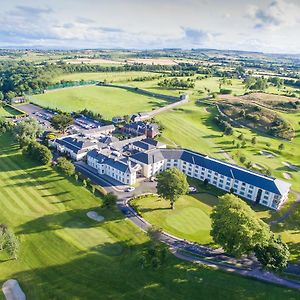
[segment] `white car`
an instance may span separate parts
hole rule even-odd
[[[197,192],[197,189],[195,187],[191,186],[189,186],[189,193],[193,193]]]
[[[129,187],[124,190],[127,192],[132,192],[136,189],[133,187]]]

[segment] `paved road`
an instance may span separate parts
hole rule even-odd
[[[245,257],[238,259],[230,256],[220,249],[213,249],[206,246],[190,242],[171,235],[164,232],[161,232],[158,237],[159,240],[169,246],[173,254],[180,259],[225,270],[231,272],[244,276],[255,278],[264,281],[284,286],[290,288],[300,289],[300,282],[284,279],[270,272],[263,270],[260,265],[254,257]],[[108,192],[112,192],[118,196],[117,206],[126,217],[142,230],[146,232],[151,226],[148,222],[139,215],[137,213],[130,205],[130,200],[136,195],[138,195],[156,192],[156,183],[144,181],[138,186],[134,192],[129,193],[124,191],[126,186],[120,184],[116,186],[112,186],[117,182],[112,183],[103,178],[99,177],[93,168],[90,168],[82,162],[78,162],[76,165],[76,169],[90,178],[94,183],[99,184],[105,188]],[[299,265],[291,264],[288,269],[289,272],[295,274],[300,274],[300,270]]]

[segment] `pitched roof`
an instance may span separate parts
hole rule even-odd
[[[101,153],[94,149],[94,150],[89,151],[87,154],[87,156],[95,158],[101,164],[105,164],[110,166],[124,173],[132,173],[133,171],[129,164],[127,160],[124,160],[124,158],[120,160],[116,159],[114,159]]]
[[[235,179],[249,184],[276,194],[282,195],[288,192],[291,185],[288,183],[278,179],[271,177],[243,168],[239,166],[215,159],[199,153],[184,149],[157,149],[144,152],[142,152],[132,155],[131,158],[144,164],[150,164],[167,159],[180,159],[183,161],[200,166],[218,173],[227,177]]]
[[[78,153],[83,152],[94,146],[98,145],[86,139],[82,139],[74,137],[65,137],[61,139],[57,139],[56,142],[57,143],[69,149],[75,153]]]
[[[147,150],[154,149],[155,147],[154,145],[147,143],[143,142],[143,140],[141,141],[137,141],[132,143],[132,145],[133,145],[142,149]]]

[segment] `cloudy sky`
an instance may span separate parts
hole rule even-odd
[[[62,48],[163,48],[167,47],[232,49],[282,53],[300,53],[300,0],[108,0],[37,0],[1,0],[0,25],[0,47],[18,47],[22,46],[33,47]]]

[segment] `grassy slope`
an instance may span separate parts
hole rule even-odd
[[[107,87],[93,86],[91,87],[83,87],[67,89],[63,89],[49,92],[45,94],[37,95],[32,97],[32,101],[41,105],[61,109],[68,112],[81,110],[87,108],[100,113],[106,118],[109,119],[116,115],[123,115],[146,111],[150,111],[154,108],[168,103],[165,101],[131,92],[122,89]]]
[[[190,196],[186,195],[181,197],[175,204],[175,209],[171,211],[169,202],[154,196],[150,196],[139,199],[133,201],[133,204],[138,211],[144,216],[147,221],[161,228],[169,233],[182,238],[204,244],[212,243],[211,235],[210,237],[211,223],[210,214],[212,210],[212,206],[217,203],[217,198],[208,194],[199,194],[194,196]]]
[[[63,80],[77,81],[82,79],[85,80],[97,80],[101,81],[106,80],[109,82],[125,82],[133,80],[134,78],[146,76],[152,76],[157,75],[157,73],[147,72],[133,72],[127,71],[129,72],[93,72],[81,73],[63,74],[58,76],[53,79],[53,82],[57,82]]]
[[[138,265],[137,252],[147,240],[145,236],[115,210],[108,211],[99,208],[99,200],[82,187],[63,178],[49,168],[37,166],[28,161],[24,160],[16,146],[5,134],[0,139],[0,180],[1,200],[0,220],[14,229],[21,239],[21,252],[18,261],[7,260],[5,253],[0,253],[0,282],[12,278],[17,278],[29,299],[167,299],[194,299],[198,297],[210,299],[298,299],[298,292],[258,282],[217,271],[209,270],[179,261],[172,256],[168,258],[167,266],[158,272],[150,270],[142,270]],[[91,209],[95,209],[107,218],[104,223],[96,224],[84,215]],[[4,299],[1,292],[0,299]]]

